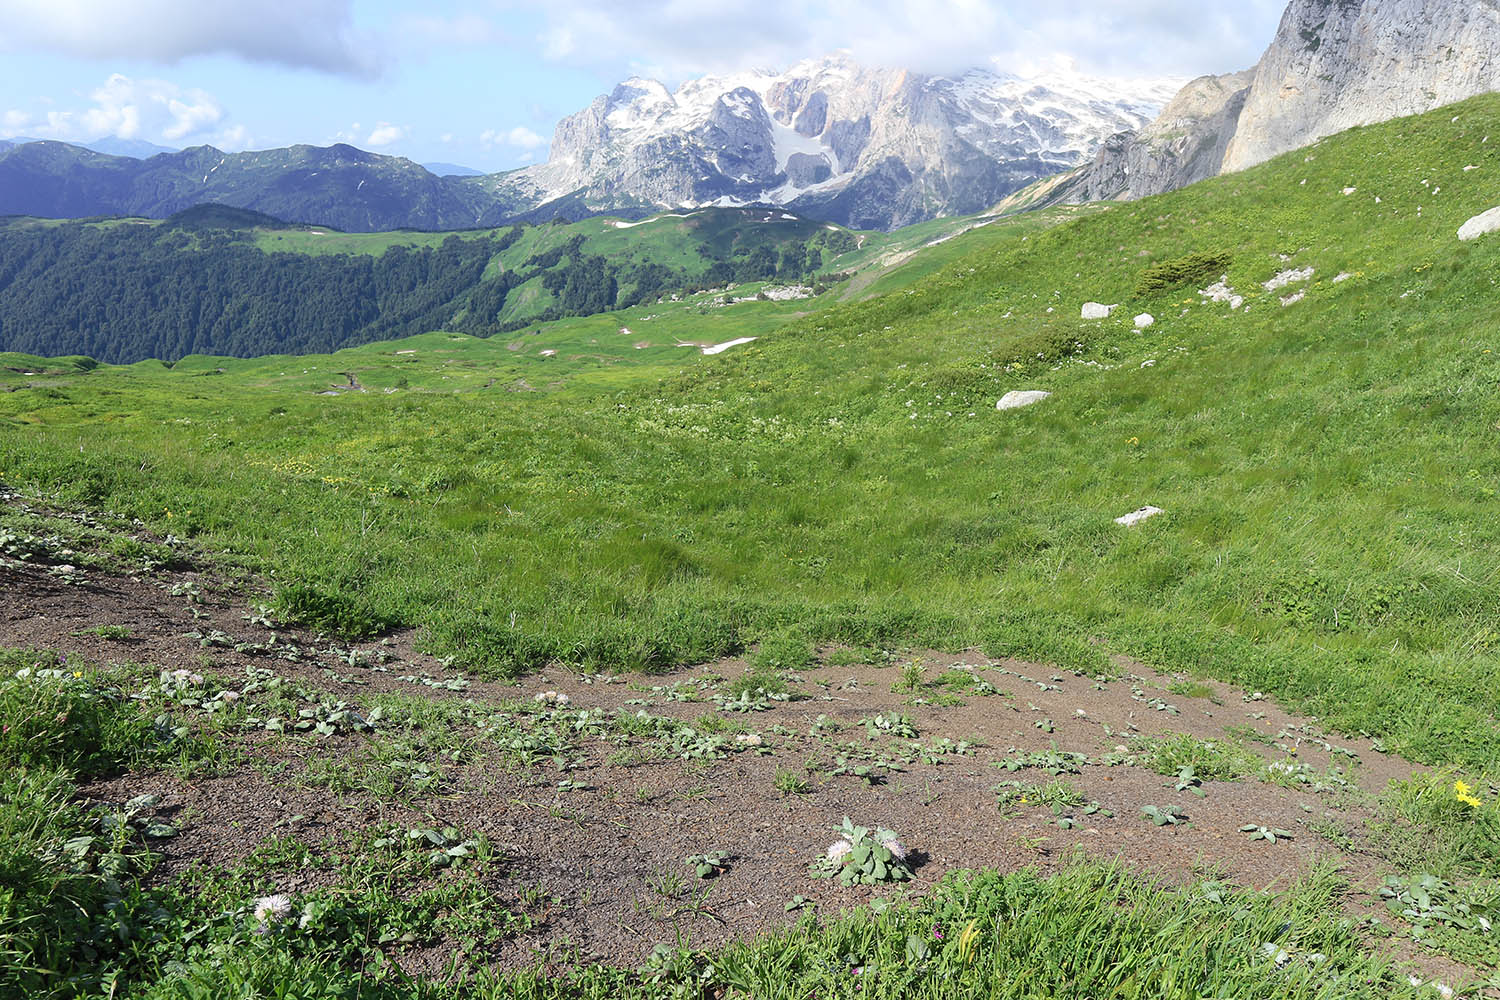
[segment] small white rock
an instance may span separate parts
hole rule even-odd
[[[1087,302],[1082,306],[1081,315],[1083,320],[1101,320],[1109,318],[1118,305],[1107,305],[1095,302]]]
[[[1116,519],[1115,523],[1122,526],[1131,527],[1164,513],[1164,510],[1153,506],[1148,506]]]
[[[1044,391],[1014,391],[1007,394],[998,401],[996,410],[1003,411],[1024,408],[1037,404],[1051,397],[1052,393]]]
[[[1139,330],[1144,330],[1151,327],[1155,324],[1155,320],[1152,315],[1144,313],[1135,317],[1134,321],[1135,327]]]

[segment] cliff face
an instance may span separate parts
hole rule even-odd
[[[1225,172],[1244,169],[1349,128],[1419,113],[1500,88],[1500,0],[1298,0],[1289,7],[1251,87],[1223,165]]]
[[[1155,121],[1138,132],[1119,134],[1108,139],[1093,163],[1060,186],[1052,200],[1078,203],[1105,200],[1130,200],[1169,191],[1219,174],[1256,71],[1251,70],[1219,77],[1203,77],[1188,84]]]
[[[1244,73],[1198,79],[1189,84],[1151,125],[1107,139],[1095,160],[1045,194],[1043,204],[1141,198],[1170,191],[1222,173],[1245,169],[1343,130],[1426,111],[1500,88],[1500,0],[1292,0],[1276,36],[1257,68]]]

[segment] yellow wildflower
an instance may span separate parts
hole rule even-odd
[[[1481,808],[1483,804],[1473,793],[1472,787],[1462,780],[1455,782],[1454,786],[1455,796],[1460,802],[1476,809]]]

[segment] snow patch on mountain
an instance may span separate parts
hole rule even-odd
[[[1108,136],[1147,124],[1179,87],[1178,80],[1101,80],[1061,69],[1031,78],[977,69],[951,78],[864,67],[843,54],[801,62],[784,73],[758,70],[693,79],[672,91],[658,81],[632,78],[558,125],[548,162],[499,178],[496,185],[535,205],[577,196],[596,209],[693,207],[769,203],[842,224],[888,228],[939,215],[981,210],[1029,183],[1087,161]]]

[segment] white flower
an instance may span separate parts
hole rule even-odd
[[[836,865],[843,862],[853,850],[852,844],[843,838],[829,846],[826,855],[828,861]]]
[[[762,737],[758,734],[742,734],[736,737],[736,742],[742,745],[753,746],[761,746],[763,742]]]
[[[195,686],[201,686],[204,682],[204,678],[202,674],[193,673],[188,678],[189,682]]]
[[[222,700],[232,703],[238,700],[241,696],[240,692],[229,690],[225,690],[220,696]]]
[[[899,861],[905,862],[908,853],[906,847],[898,840],[893,838],[882,842],[882,846],[895,858]]]
[[[258,898],[254,907],[253,914],[256,920],[263,925],[278,922],[290,916],[292,911],[292,902],[289,896],[281,894]]]
[[[565,694],[558,694],[555,699],[555,703],[560,706],[568,704],[570,700],[569,696]]]

